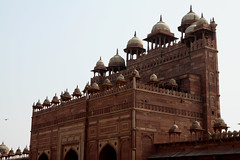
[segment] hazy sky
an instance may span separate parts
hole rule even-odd
[[[115,55],[117,47],[119,50],[119,54],[125,58],[123,50],[126,46],[128,40],[133,37],[135,29],[139,38],[144,39],[150,33],[152,26],[159,21],[159,15],[162,14],[163,20],[170,26],[171,32],[175,33],[176,38],[181,36],[177,29],[181,22],[182,17],[189,11],[190,4],[194,5],[192,10],[200,16],[202,12],[208,21],[213,17],[218,25],[217,30],[219,57],[221,113],[222,117],[229,126],[231,130],[239,130],[240,128],[237,124],[240,120],[240,97],[239,93],[240,89],[240,72],[239,31],[240,22],[239,19],[239,9],[240,1],[236,0],[198,0],[125,0],[118,1],[110,0],[95,0],[89,1],[75,0],[0,0],[0,67],[1,71],[0,84],[0,141],[4,141],[7,146],[16,150],[19,145],[22,148],[29,144],[30,138],[32,108],[32,104],[39,99],[43,102],[47,95],[50,101],[56,92],[58,95],[67,88],[71,93],[78,84],[81,90],[93,75],[90,71],[94,66],[101,56],[106,66],[110,58]],[[147,47],[145,41],[143,46]],[[8,117],[7,121],[3,120]]]

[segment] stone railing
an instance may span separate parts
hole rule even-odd
[[[98,109],[94,109],[91,111],[89,111],[88,115],[91,116],[95,116],[104,114],[108,113],[122,110],[131,108],[131,106],[132,108],[131,103],[122,103],[124,104],[113,105],[115,106],[110,106]]]
[[[90,100],[93,99],[101,97],[106,96],[117,93],[125,91],[132,88],[132,83],[129,82],[124,85],[119,86],[115,86],[107,90],[105,90],[98,92],[94,93],[91,95],[90,96]]]
[[[201,97],[199,95],[195,95],[187,93],[181,92],[176,91],[162,88],[156,87],[152,85],[149,85],[143,84],[139,82],[136,83],[136,88],[145,90],[159,93],[163,95],[173,96],[182,98],[187,99],[198,101],[201,101]]]
[[[35,109],[32,111],[36,114],[37,113],[41,113],[53,111],[57,110],[59,107],[63,107],[67,105],[67,106],[77,104],[75,103],[80,103],[86,100],[86,97],[84,96],[80,98],[78,98],[72,99],[68,101],[61,101],[60,99],[60,103],[58,105],[52,104],[50,104],[52,105],[48,107],[44,107],[41,109]]]
[[[190,111],[182,109],[175,108],[163,106],[155,105],[146,103],[138,102],[136,104],[136,108],[141,109],[157,112],[172,114],[191,117],[197,118],[201,118],[203,117],[202,113]]]

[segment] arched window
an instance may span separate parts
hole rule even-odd
[[[64,160],[78,160],[78,156],[76,152],[74,150],[70,149],[67,153]]]
[[[48,160],[48,156],[44,153],[42,154],[41,155],[38,160]]]
[[[99,156],[99,160],[117,160],[117,157],[116,152],[113,147],[109,146],[111,145],[106,145],[101,151]]]

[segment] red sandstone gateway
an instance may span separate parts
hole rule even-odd
[[[240,159],[239,133],[226,132],[228,127],[220,117],[219,92],[218,52],[216,42],[216,24],[213,18],[209,23],[203,16],[199,16],[191,10],[182,18],[182,22],[178,29],[182,34],[179,42],[162,18],[153,27],[151,31],[144,40],[147,42],[147,49],[143,48],[143,42],[135,33],[133,38],[129,40],[125,49],[126,55],[126,62],[120,55],[118,51],[110,60],[107,67],[100,58],[93,70],[94,76],[91,80],[91,84],[86,85],[83,96],[77,87],[71,96],[67,90],[61,94],[60,102],[56,94],[50,102],[47,98],[43,105],[39,102],[33,105],[30,160],[127,160],[166,159],[199,159]]]

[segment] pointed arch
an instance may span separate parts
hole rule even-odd
[[[103,147],[99,155],[99,160],[117,160],[117,156],[116,152],[114,148],[108,144],[104,147]]]
[[[78,160],[78,156],[76,152],[72,149],[70,149],[67,153],[64,159],[65,160]]]
[[[43,153],[39,156],[38,160],[48,160],[48,156],[44,153]]]
[[[153,142],[152,138],[148,135],[144,135],[143,137],[142,135],[142,159],[145,160],[152,154],[153,154],[153,148],[154,150],[153,146]]]

